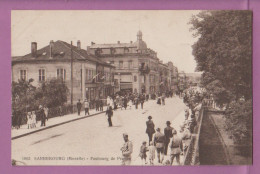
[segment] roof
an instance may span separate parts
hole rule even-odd
[[[114,43],[110,44],[94,44],[88,47],[93,49],[98,48],[123,48],[125,47],[130,48],[128,47],[136,48],[137,46],[133,43]]]
[[[71,46],[70,44],[59,40],[53,43],[53,55],[51,59],[50,56],[50,45],[48,45],[38,50],[37,51],[37,55],[35,56],[32,55],[32,53],[30,53],[24,56],[20,56],[12,57],[12,62],[37,61],[58,61],[63,60],[61,61],[71,60]],[[86,50],[80,49],[79,50],[76,46],[72,46],[73,55],[73,59],[76,60],[89,61],[97,63],[104,65],[113,67],[113,66],[101,60],[94,56],[90,55],[88,55]]]

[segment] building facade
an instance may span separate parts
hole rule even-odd
[[[77,46],[72,46],[72,45],[62,41],[57,41],[55,42],[51,41],[49,45],[41,49],[37,50],[37,43],[32,41],[31,48],[31,53],[23,56],[17,57],[12,57],[12,81],[17,81],[20,79],[27,80],[32,79],[34,80],[32,84],[35,86],[39,86],[43,82],[55,78],[61,78],[66,84],[69,90],[68,101],[75,104],[78,99],[84,100],[85,99],[93,100],[99,98],[104,98],[108,95],[113,95],[114,91],[114,66],[88,55],[86,50],[81,49],[80,41],[77,42]]]
[[[156,52],[149,48],[147,46],[142,37],[143,36],[141,31],[138,31],[137,36],[136,42],[122,43],[118,42],[114,44],[95,44],[93,41],[90,46],[87,47],[88,54],[94,56],[103,61],[115,66],[115,86],[116,91],[130,91],[136,93],[140,93],[153,94],[158,92],[162,92],[169,88],[169,79],[167,79],[169,75],[168,70],[168,66],[160,62]],[[160,71],[165,71],[164,73],[160,74]]]

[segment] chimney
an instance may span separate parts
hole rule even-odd
[[[91,46],[92,46],[96,43],[93,42],[91,42]]]
[[[79,39],[77,42],[77,49],[81,49],[81,43]]]
[[[117,41],[117,44],[120,44],[120,41]]]
[[[52,39],[50,42],[50,58],[53,58],[53,55],[54,43]]]
[[[36,57],[37,55],[37,42],[31,42],[31,53],[33,57]]]
[[[131,45],[133,42],[134,41],[130,41]]]

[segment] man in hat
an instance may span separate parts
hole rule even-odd
[[[168,146],[170,142],[170,138],[172,138],[174,133],[175,134],[176,134],[176,130],[172,127],[171,126],[170,127],[171,123],[170,121],[167,121],[166,124],[167,125],[165,129],[164,128],[164,132],[165,138],[164,155],[167,155],[168,147]]]
[[[146,123],[147,126],[146,131],[147,135],[148,133],[149,143],[153,140],[152,139],[153,135],[155,132],[154,126],[155,128],[155,126],[152,120],[152,117],[150,116],[149,115],[148,120]]]
[[[164,134],[160,132],[160,128],[157,128],[156,131],[157,131],[154,136],[154,142],[157,152],[158,162],[161,163],[163,162],[164,156],[164,148],[165,140],[165,136]],[[160,157],[160,153],[162,157],[161,159]]]
[[[128,134],[126,133],[124,133],[123,136],[125,142],[122,148],[121,147],[122,155],[122,165],[130,165],[131,163],[131,155],[133,151],[133,146],[131,141],[129,141],[128,136]]]
[[[46,123],[46,118],[42,105],[40,105],[39,108],[39,116],[41,119],[41,126],[46,126],[45,121]]]

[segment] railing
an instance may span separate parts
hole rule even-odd
[[[199,114],[197,114],[196,120],[197,124],[194,129],[194,133],[192,135],[190,143],[187,150],[184,155],[184,158],[183,165],[198,165],[199,163],[199,141],[201,128],[204,112],[205,107],[201,107]]]

